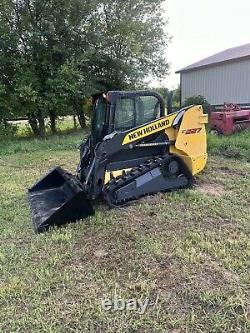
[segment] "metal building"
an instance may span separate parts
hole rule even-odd
[[[242,104],[250,104],[250,44],[245,45],[229,49],[202,60],[178,71],[177,73],[180,73],[181,89],[181,97],[182,105],[188,97],[200,95],[204,96],[211,105],[222,105],[224,102]]]

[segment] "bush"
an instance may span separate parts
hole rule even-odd
[[[211,106],[205,98],[205,97],[204,97],[200,95],[196,96],[192,96],[186,99],[184,103],[184,106],[195,105],[202,105],[203,107],[204,112],[208,114],[210,110]]]
[[[3,121],[0,120],[0,141],[3,141],[8,138],[12,137],[16,134],[17,130],[17,126],[8,123],[7,126],[5,126]]]

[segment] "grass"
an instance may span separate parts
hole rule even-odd
[[[230,136],[221,136],[209,135],[208,140],[209,145],[210,149],[210,153],[220,155],[231,158],[238,158],[247,160],[249,163],[250,159],[250,149],[249,130],[244,130],[246,131],[242,131]]]
[[[210,158],[205,172],[198,176],[193,189],[148,197],[125,209],[110,210],[101,201],[95,205],[96,215],[82,222],[41,235],[35,235],[32,228],[26,197],[26,189],[54,165],[61,165],[73,173],[78,161],[77,147],[84,135],[80,132],[63,134],[42,141],[31,139],[17,139],[0,144],[0,332],[59,332],[168,332],[172,333],[193,332],[228,332],[249,332],[249,277],[250,248],[249,239],[249,197],[250,187],[248,159],[246,155],[249,150],[249,131],[228,138],[209,137]],[[101,301],[106,298],[112,299],[115,295],[126,299],[135,298],[150,299],[150,305],[144,316],[134,312],[106,312],[101,309]],[[236,149],[238,155],[225,153],[225,147]]]

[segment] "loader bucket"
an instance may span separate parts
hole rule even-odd
[[[44,232],[53,226],[59,226],[82,219],[94,214],[94,210],[90,201],[87,197],[78,179],[74,176],[65,171],[61,167],[57,167],[52,170],[33,186],[28,191],[28,199],[31,207],[32,219],[35,231],[38,233]]]

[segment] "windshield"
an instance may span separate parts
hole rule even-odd
[[[96,143],[102,140],[104,133],[105,124],[106,116],[106,106],[107,108],[106,100],[102,97],[96,101],[94,110],[94,114],[92,122],[92,136]]]

